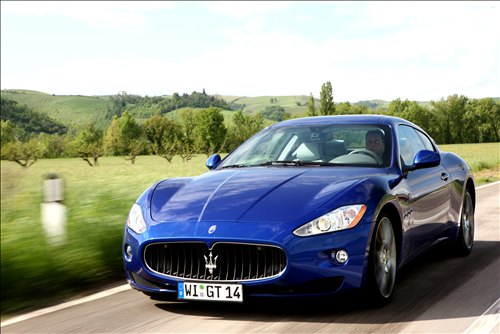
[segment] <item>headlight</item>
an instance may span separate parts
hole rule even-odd
[[[366,205],[348,205],[350,206],[345,206],[332,211],[296,229],[293,233],[298,236],[302,237],[333,232],[351,228],[357,225],[366,211]]]
[[[139,234],[143,233],[146,229],[146,225],[143,218],[142,211],[139,205],[138,204],[134,204],[131,209],[127,220],[127,226],[135,232]]]

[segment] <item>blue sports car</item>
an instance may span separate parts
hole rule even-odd
[[[288,120],[270,126],[256,134],[223,159],[217,154],[207,159],[208,172],[196,177],[182,177],[163,180],[152,185],[133,204],[125,226],[123,241],[123,259],[126,278],[131,286],[154,298],[168,297],[180,300],[196,300],[238,302],[254,297],[309,297],[332,296],[345,291],[362,291],[374,302],[381,305],[388,303],[393,295],[398,269],[426,249],[447,239],[458,256],[468,255],[473,247],[474,229],[475,188],[470,166],[456,154],[441,151],[425,131],[414,124],[399,118],[374,115],[351,115],[347,116],[323,116]]]

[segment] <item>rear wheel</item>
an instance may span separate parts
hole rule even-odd
[[[465,256],[469,255],[472,249],[474,241],[475,222],[474,217],[474,207],[472,197],[468,191],[466,191],[463,201],[461,213],[459,230],[458,237],[454,244],[456,252],[459,256]]]
[[[368,277],[368,290],[371,300],[377,306],[382,306],[387,304],[391,300],[395,287],[397,268],[397,253],[396,240],[392,224],[388,216],[382,216],[376,226],[371,245],[369,258]]]

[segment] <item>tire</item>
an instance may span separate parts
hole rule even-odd
[[[392,298],[395,288],[397,269],[397,244],[392,223],[388,216],[382,216],[377,223],[374,232],[370,248],[367,280],[368,296],[372,304],[378,307],[383,306],[388,304]]]
[[[457,239],[454,243],[455,253],[459,256],[468,256],[471,252],[474,242],[475,223],[474,214],[474,206],[473,202],[472,197],[468,191],[466,191],[464,197],[462,205],[459,230]]]

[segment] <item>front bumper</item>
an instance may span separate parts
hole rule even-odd
[[[245,298],[252,297],[306,297],[335,295],[340,292],[363,287],[368,252],[371,235],[371,223],[359,224],[353,229],[309,237],[297,237],[289,233],[278,234],[273,238],[264,239],[259,237],[248,239],[248,229],[243,229],[237,233],[233,233],[234,237],[214,238],[188,238],[184,236],[165,239],[136,234],[125,228],[123,249],[125,274],[129,283],[133,288],[148,294],[177,294],[177,285],[179,281],[188,281],[189,279],[163,275],[153,271],[144,264],[144,250],[150,243],[167,242],[203,242],[207,244],[207,249],[217,242],[225,242],[247,244],[263,244],[281,248],[286,254],[286,267],[280,275],[270,278],[237,281],[242,285]],[[340,250],[345,250],[349,256],[347,262],[341,263],[335,259],[335,253]],[[132,251],[131,258],[125,251],[126,247],[130,247]],[[254,227],[255,232],[259,227]]]

